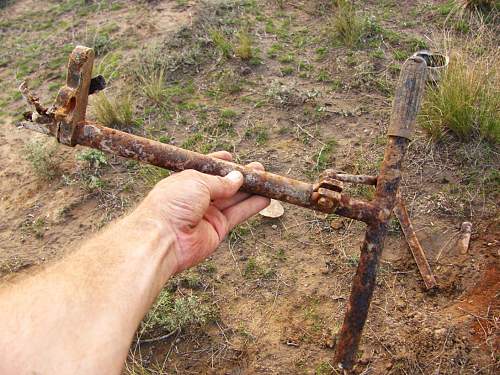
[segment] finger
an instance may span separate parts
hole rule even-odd
[[[242,201],[246,199],[252,195],[248,193],[239,192],[232,197],[225,199],[220,199],[213,202],[213,205],[221,211]],[[253,162],[246,165],[248,167],[254,170],[258,170],[263,171],[264,169],[263,165],[258,162]]]
[[[217,151],[206,155],[208,156],[219,159],[230,161],[232,160],[232,154],[226,151]]]
[[[243,182],[243,175],[238,171],[232,171],[224,177],[208,175],[202,173],[198,173],[199,182],[203,183],[208,190],[210,195],[210,199],[213,200],[231,197],[237,193],[238,189],[242,186]]]
[[[271,199],[260,196],[255,195],[243,201],[224,210],[223,213],[227,219],[228,230],[231,230],[235,226],[243,222],[263,209],[269,205]]]

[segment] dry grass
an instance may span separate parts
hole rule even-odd
[[[103,91],[93,96],[92,105],[92,110],[95,117],[98,122],[108,127],[119,129],[123,129],[134,125],[134,103],[129,95],[125,95],[109,99]]]
[[[489,48],[479,53],[475,53],[479,44],[475,41],[451,51],[450,63],[437,86],[428,89],[421,113],[421,123],[423,127],[432,138],[437,139],[450,132],[464,141],[480,138],[496,143],[500,141],[500,97],[499,93],[500,79],[498,68],[498,62],[499,54],[497,48]]]

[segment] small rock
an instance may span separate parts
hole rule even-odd
[[[279,227],[275,224],[274,224],[270,227],[275,230]]]

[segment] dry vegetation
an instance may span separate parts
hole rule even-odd
[[[5,123],[0,134],[1,179],[0,270],[2,277],[62,255],[67,247],[131,208],[167,171],[89,150],[56,147],[44,137],[15,130],[10,124],[26,109],[15,87],[25,78],[43,99],[54,96],[63,79],[67,55],[77,43],[94,47],[98,55],[94,72],[105,76],[110,87],[92,98],[89,116],[105,125],[204,153],[224,149],[233,153],[238,162],[260,161],[271,171],[312,182],[324,168],[334,167],[350,173],[376,174],[381,161],[394,86],[403,60],[419,49],[438,49],[450,55],[450,63],[437,85],[428,86],[416,136],[409,150],[403,188],[417,231],[441,286],[437,293],[426,292],[396,222],[392,224],[356,372],[368,374],[493,374],[498,370],[497,327],[498,258],[499,136],[498,23],[496,1],[426,1],[422,2],[321,0],[309,1],[191,1],[73,0],[40,2],[19,0],[0,2],[0,116]],[[359,223],[286,205],[286,215],[273,221],[257,217],[235,229],[213,258],[169,283],[140,327],[124,373],[132,374],[189,373],[333,374],[332,357],[364,228]],[[458,227],[464,219],[474,224],[473,245],[469,254],[459,255],[454,247]],[[374,195],[371,187],[352,187],[348,193],[368,199]]]

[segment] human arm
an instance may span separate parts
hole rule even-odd
[[[206,175],[193,171],[186,171],[174,175],[160,182],[131,214],[111,225],[61,261],[39,272],[0,288],[0,374],[111,374],[120,372],[135,332],[140,322],[169,278],[173,275],[200,262],[214,251],[230,229],[269,204],[266,198],[248,195],[237,191],[242,185],[242,176],[238,171],[223,178]],[[227,152],[214,155],[226,159],[231,158]],[[255,168],[263,168],[258,164],[251,164]]]

